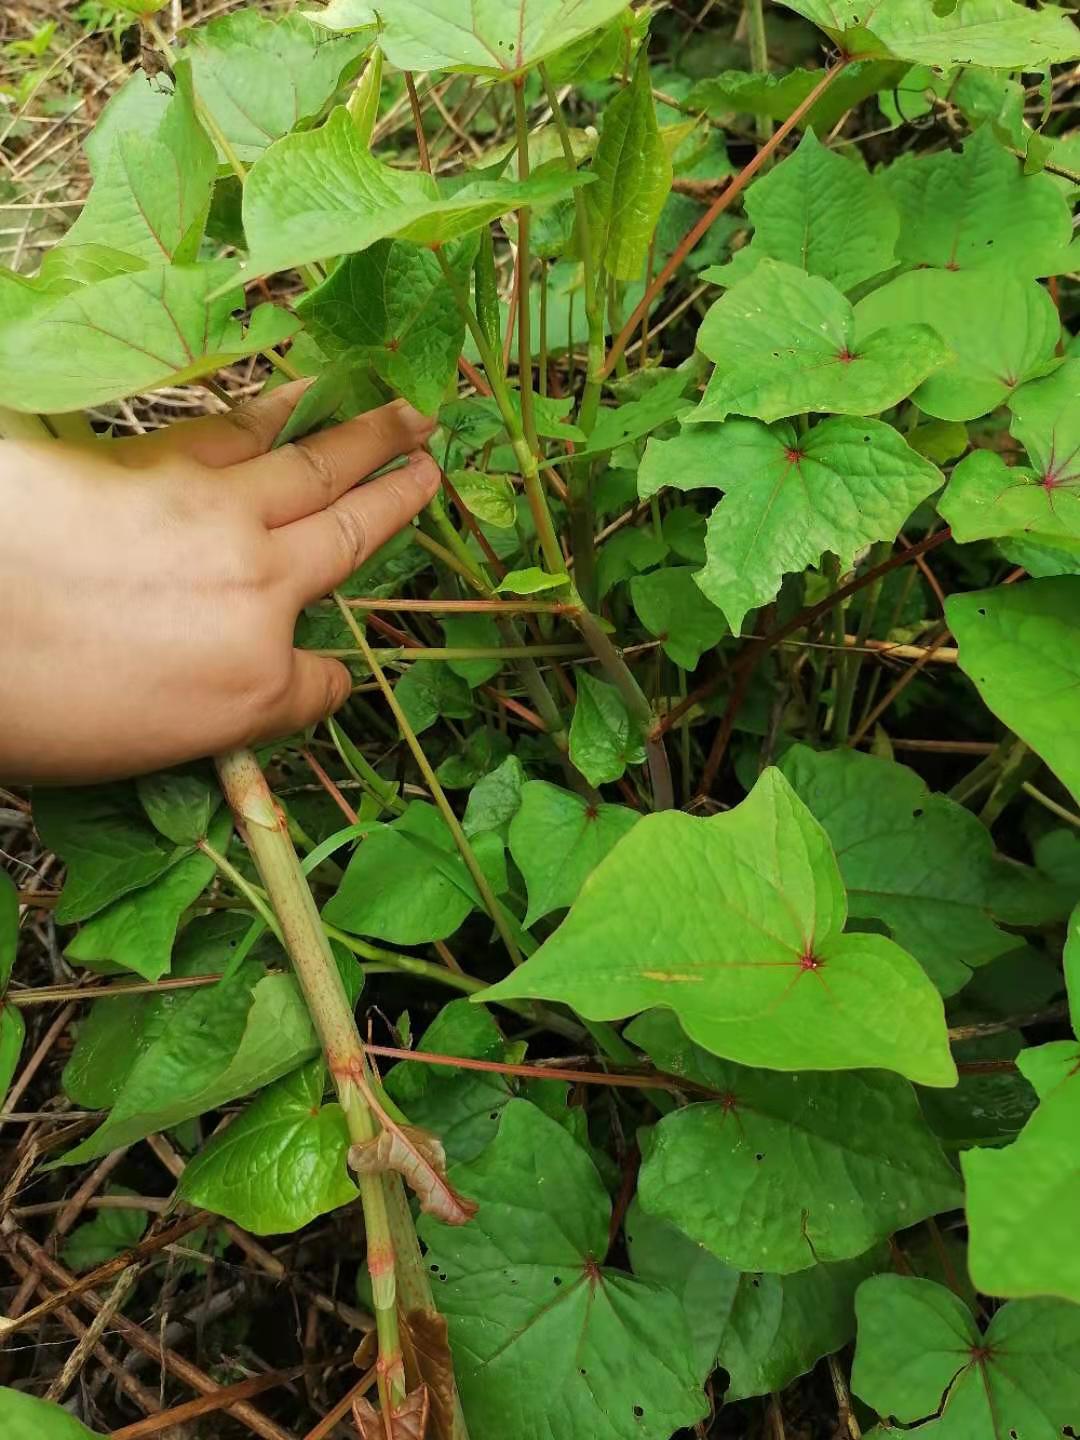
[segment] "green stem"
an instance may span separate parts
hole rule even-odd
[[[869,587],[864,597],[862,611],[856,633],[855,652],[838,662],[837,688],[832,728],[832,740],[839,745],[847,744],[865,644],[875,620],[883,583],[883,576]],[[887,559],[892,547],[890,541],[881,541],[872,547],[869,558],[870,568],[875,568]]]
[[[247,880],[226,857],[218,852],[205,839],[197,846],[214,864],[233,886],[249,903],[279,942],[284,944],[284,938],[276,916],[261,892]]]
[[[769,67],[763,0],[747,0],[746,9],[751,67],[757,73],[764,74],[768,73]],[[756,126],[757,134],[761,140],[766,141],[770,138],[773,129],[772,120],[767,116],[758,116]]]
[[[482,659],[516,659],[588,658],[592,652],[587,647],[576,643],[560,643],[549,645],[514,644],[503,646],[450,647],[420,647],[398,648],[372,647],[371,652],[380,663],[417,662],[458,662]],[[324,657],[333,658],[355,657],[360,651],[348,648],[321,648],[312,652]]]
[[[272,794],[252,751],[238,750],[216,759],[221,785],[273,904],[283,938],[317,1032],[347,1121],[352,1143],[363,1143],[377,1137],[378,1127],[354,1079],[366,1073],[366,1059],[352,1009],[317,908],[287,831],[285,816]],[[379,1343],[380,1395],[387,1413],[406,1396],[395,1294],[395,1259],[390,1235],[385,1193],[388,1177],[371,1175],[358,1177],[364,1214]]]
[[[394,716],[403,737],[408,745],[440,812],[450,831],[455,843],[514,965],[520,965],[523,958],[508,923],[506,914],[496,898],[454,811],[416,735],[364,633],[352,613],[339,596],[335,596],[341,614],[354,636]]]
[[[524,206],[518,210],[518,323],[519,389],[524,435],[530,451],[535,456],[539,450],[533,407],[530,286],[530,237],[531,215],[530,207]],[[529,140],[525,101],[524,77],[514,81],[514,101],[518,159],[518,176],[521,181],[527,181],[530,175]]]

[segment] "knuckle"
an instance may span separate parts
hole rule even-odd
[[[302,467],[308,481],[315,489],[324,507],[330,504],[336,496],[337,488],[337,468],[323,449],[301,440],[292,443],[289,448]]]
[[[368,551],[369,535],[367,522],[362,511],[352,506],[332,507],[328,513],[332,516],[343,559],[358,565],[366,556]]]

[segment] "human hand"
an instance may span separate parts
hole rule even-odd
[[[430,501],[439,484],[438,468],[422,449],[434,424],[401,400],[302,441],[269,450],[305,387],[294,382],[228,415],[184,422],[150,436],[83,444],[0,442],[0,592],[4,597],[0,645],[0,779],[22,782],[76,783],[132,775],[284,736],[315,722],[344,703],[351,687],[344,664],[292,648],[297,612],[338,585]],[[403,454],[409,464],[356,489],[357,482]]]

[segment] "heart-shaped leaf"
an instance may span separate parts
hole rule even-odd
[[[564,924],[518,970],[483,994],[483,1000],[533,997],[563,1001],[590,1019],[616,1019],[656,1006],[673,1009],[691,1038],[713,1053],[747,1064],[787,1070],[891,1068],[923,1084],[948,1086],[956,1083],[940,997],[917,963],[894,943],[878,935],[842,934],[848,908],[837,864],[825,834],[777,769],[767,769],[742,805],[707,820],[671,811],[645,816],[595,870]]]

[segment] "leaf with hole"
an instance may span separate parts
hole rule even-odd
[[[829,281],[768,257],[713,305],[698,332],[698,347],[716,364],[702,401],[683,423],[719,422],[734,413],[771,421],[809,411],[870,416],[888,409],[913,392],[948,360],[948,350],[928,323],[898,324],[857,337],[854,310],[841,293]]]
[[[477,1440],[575,1440],[581,1435],[602,1433],[614,1440],[661,1440],[702,1417],[707,1409],[683,1316],[673,1293],[601,1265],[607,1250],[611,1203],[590,1157],[561,1126],[526,1101],[514,1100],[505,1108],[497,1138],[474,1162],[451,1170],[453,1184],[479,1202],[478,1216],[465,1228],[449,1228],[425,1218],[419,1226],[433,1272],[439,1308],[446,1318],[470,1434]]]
[[[940,997],[913,957],[882,936],[842,932],[848,909],[840,872],[825,833],[776,768],[764,771],[748,798],[734,809],[706,820],[674,811],[646,815],[596,869],[563,925],[518,970],[483,994],[483,1000],[531,997],[562,1001],[590,1019],[617,1019],[656,1006],[672,1009],[692,1039],[710,1052],[746,1064],[789,1070],[885,1068],[924,1084],[948,1086],[956,1082]]]
[[[962,1203],[959,1178],[926,1124],[912,1086],[899,1076],[866,1070],[835,1074],[787,1073],[743,1067],[716,1058],[690,1044],[670,1012],[654,1011],[637,1019],[626,1033],[659,1067],[714,1089],[721,1099],[692,1104],[666,1116],[644,1137],[638,1195],[642,1209],[672,1224],[724,1262],[741,1270],[788,1274],[824,1262],[852,1259],[895,1232]]]

